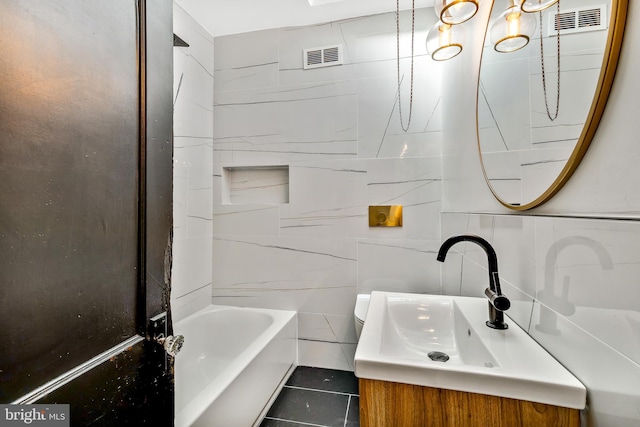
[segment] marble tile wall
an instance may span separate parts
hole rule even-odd
[[[589,425],[618,426],[636,425],[640,420],[640,392],[637,387],[640,379],[640,271],[640,222],[636,221],[446,213],[443,217],[443,237],[463,233],[477,234],[488,239],[496,249],[503,292],[513,303],[507,314],[581,380],[588,390],[588,409],[585,413]],[[448,257],[443,267],[442,283],[443,293],[453,295],[482,296],[488,282],[486,254],[476,244],[456,244],[454,257]]]
[[[440,238],[441,182],[441,66],[427,58],[424,45],[427,30],[436,21],[432,8],[416,10],[415,75],[412,118],[409,132],[402,132],[399,121],[395,14],[391,13],[308,26],[275,29],[215,38],[215,87],[213,150],[213,249],[212,301],[217,304],[290,309],[299,311],[299,364],[339,369],[352,369],[356,343],[353,312],[357,293],[379,289],[440,292],[440,269],[428,260],[434,259]],[[264,203],[260,197],[243,197],[239,203],[225,197],[225,168],[262,168],[266,166],[288,166],[288,203]],[[344,46],[344,65],[303,71],[303,49],[328,46],[336,43]],[[406,124],[409,112],[410,38],[411,14],[401,13],[401,43],[402,113]],[[400,228],[368,228],[368,205],[404,205],[404,226]],[[246,188],[275,196],[276,188],[258,174],[243,184]]]
[[[443,194],[442,237],[463,233],[476,233],[491,241],[497,252],[504,292],[515,302],[508,314],[535,339],[584,383],[588,391],[588,408],[583,414],[583,426],[634,426],[640,424],[640,394],[637,390],[640,378],[639,278],[640,268],[640,197],[637,189],[640,182],[640,147],[636,142],[640,124],[636,118],[640,88],[636,82],[637,69],[640,65],[640,30],[627,24],[624,44],[613,87],[602,121],[585,157],[567,185],[548,203],[531,211],[517,212],[506,209],[493,198],[484,181],[472,126],[475,108],[459,102],[476,90],[477,74],[464,75],[464,70],[478,70],[481,50],[460,59],[464,63],[449,67],[451,80],[444,81],[445,102],[443,112],[456,112],[457,121],[443,120]],[[478,295],[487,284],[486,257],[479,248],[466,244],[455,247],[459,252],[442,266],[443,293]],[[628,23],[640,18],[640,4],[631,3],[628,12]],[[480,36],[483,29],[477,28],[474,34]],[[470,126],[459,126],[460,121],[468,122]],[[489,12],[482,8],[480,17]]]
[[[635,82],[640,60],[638,27],[627,26],[623,51],[610,101],[591,148],[570,183],[551,201],[529,214],[516,214],[496,202],[484,181],[476,144],[475,99],[484,21],[488,18],[487,4],[483,4],[476,20],[467,26],[468,43],[463,54],[448,63],[434,64],[426,58],[422,42],[426,33],[416,37],[416,95],[411,130],[404,134],[399,126],[393,13],[305,27],[285,28],[215,38],[215,87],[213,83],[213,63],[190,51],[176,49],[176,70],[186,70],[189,54],[205,69],[199,89],[176,101],[185,100],[184,115],[176,120],[176,236],[176,259],[174,263],[174,295],[181,313],[209,303],[299,310],[300,364],[351,370],[355,343],[352,313],[356,294],[377,289],[479,296],[486,285],[486,255],[471,244],[458,245],[442,265],[434,260],[441,240],[455,234],[476,232],[492,242],[498,253],[503,288],[513,303],[508,315],[571,371],[589,388],[588,409],[582,418],[585,426],[631,426],[640,423],[640,380],[639,257],[640,182],[637,107],[640,88]],[[232,203],[225,195],[224,168],[288,166],[289,203],[264,203],[262,199]],[[344,66],[302,71],[302,49],[335,43],[344,44]],[[404,204],[405,226],[400,229],[370,229],[365,218],[368,204]],[[407,114],[408,59],[402,59],[403,113]],[[430,28],[434,20],[431,9],[418,11],[417,28]],[[245,188],[270,194],[270,181],[242,182]],[[214,114],[197,98],[211,92],[215,91]],[[640,5],[629,5],[630,19],[640,20]],[[184,77],[177,71],[176,89]],[[408,36],[406,27],[402,36],[404,47]],[[178,10],[177,21],[187,18]],[[509,179],[509,169],[500,178]]]
[[[172,292],[171,301],[174,320],[178,320],[210,304],[211,288],[212,217],[213,133],[213,37],[179,6],[174,3],[174,33],[187,42],[190,47],[174,47],[174,254],[172,274]]]

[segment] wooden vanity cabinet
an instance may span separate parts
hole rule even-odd
[[[494,396],[375,380],[361,379],[359,380],[360,408],[360,427],[473,427],[477,426],[498,427],[540,427],[544,426],[565,427],[580,427],[580,410]]]

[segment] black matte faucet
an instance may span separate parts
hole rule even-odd
[[[502,294],[499,281],[497,258],[495,251],[489,242],[479,236],[471,235],[459,235],[448,238],[440,247],[437,257],[437,261],[444,262],[448,251],[454,244],[462,241],[466,241],[475,243],[482,247],[486,253],[488,258],[489,282],[489,287],[485,289],[485,294],[489,300],[489,319],[486,323],[487,326],[494,329],[507,329],[508,325],[504,321],[503,312],[510,308],[510,302],[508,298]]]

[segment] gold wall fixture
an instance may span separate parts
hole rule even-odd
[[[369,206],[369,227],[402,227],[402,205],[392,205],[388,206]]]

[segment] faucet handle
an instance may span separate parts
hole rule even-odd
[[[491,305],[497,310],[502,312],[508,310],[511,305],[510,301],[505,295],[499,294],[493,291],[489,288],[485,288],[485,294],[488,298]]]
[[[509,309],[511,304],[508,298],[491,290],[490,288],[485,288],[485,294],[488,298],[489,320],[485,322],[487,326],[493,329],[503,330],[508,329],[508,324],[504,322],[504,317],[503,312]]]

